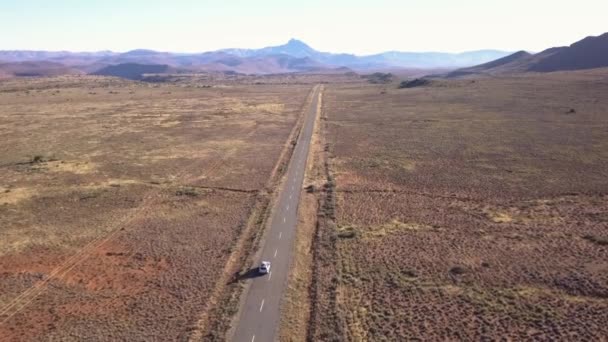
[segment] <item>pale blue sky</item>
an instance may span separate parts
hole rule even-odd
[[[175,0],[169,1],[141,0],[0,0],[0,49],[28,49],[85,51],[106,50],[123,51],[140,48],[180,52],[196,52],[233,47],[253,48],[282,44],[292,37],[300,39],[321,51],[367,54],[389,50],[412,51],[443,51],[454,52],[487,48],[537,51],[557,45],[566,45],[589,35],[598,35],[608,30],[608,0],[507,0],[503,1],[481,0],[313,0],[300,1],[280,0]]]

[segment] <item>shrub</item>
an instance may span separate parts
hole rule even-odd
[[[30,162],[33,164],[45,162],[45,160],[44,156],[40,155],[37,155],[33,156]]]
[[[368,75],[364,75],[363,78],[367,79],[369,83],[376,84],[384,84],[392,82],[394,78],[394,75],[390,73],[383,73],[378,72]]]
[[[592,235],[588,234],[588,235],[583,236],[583,238],[591,242],[601,246],[607,246],[608,244],[608,238],[604,237],[599,237]]]
[[[185,189],[180,189],[176,191],[176,195],[179,196],[186,196],[195,197],[199,195],[199,193],[193,188],[183,188]]]
[[[357,234],[353,231],[346,231],[344,232],[340,232],[338,235],[339,238],[346,239],[354,238],[356,235]]]
[[[451,274],[456,275],[461,275],[466,273],[466,271],[464,267],[458,266],[453,266],[449,271]]]
[[[338,238],[345,239],[350,239],[356,237],[356,233],[354,229],[352,227],[348,227],[343,230],[337,233]]]
[[[416,78],[418,79],[402,81],[399,86],[399,89],[408,88],[420,87],[429,85],[431,83],[429,80],[425,79],[420,79]]]
[[[406,269],[403,273],[406,277],[413,278],[417,278],[418,276],[418,275],[415,270],[410,269]]]

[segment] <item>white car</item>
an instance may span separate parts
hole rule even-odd
[[[268,261],[262,261],[262,262],[259,267],[259,273],[264,274],[266,274],[270,272],[271,263]]]

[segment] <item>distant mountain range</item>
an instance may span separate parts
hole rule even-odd
[[[92,74],[117,76],[132,79],[140,79],[146,74],[216,72],[233,72],[247,74],[263,74],[305,72],[344,72],[352,70],[365,72],[400,69],[457,69],[442,76],[453,77],[464,77],[472,75],[494,75],[527,72],[543,72],[608,67],[608,32],[598,37],[588,37],[568,47],[551,48],[536,54],[521,51],[511,54],[507,52],[494,50],[483,50],[458,53],[420,52],[407,52],[391,51],[373,55],[359,56],[353,54],[321,52],[294,38],[283,45],[254,49],[228,49],[199,53],[174,53],[140,49],[122,53],[107,51],[94,52],[44,51],[0,51],[0,78],[26,76],[49,76],[67,74]]]
[[[548,49],[536,54],[532,54],[524,51],[520,51],[505,57],[490,62],[475,66],[456,70],[447,74],[446,77],[463,77],[479,75],[495,75],[530,72],[546,72],[578,70],[608,67],[608,32],[596,37],[593,36],[587,37],[569,46],[563,47],[556,47]]]
[[[172,53],[141,49],[120,53],[110,51],[88,52],[48,51],[0,51],[0,75],[11,76],[19,76],[23,74],[44,76],[55,75],[62,67],[65,73],[81,73],[108,74],[132,78],[137,76],[137,70],[148,70],[153,65],[165,66],[172,72],[234,72],[250,74],[260,74],[325,71],[343,68],[354,70],[375,70],[397,68],[419,69],[454,68],[475,65],[508,55],[506,51],[486,50],[458,53],[418,53],[394,51],[366,56],[359,56],[351,54],[319,52],[303,42],[292,38],[286,44],[258,49],[229,49],[200,53]],[[38,65],[30,71],[24,71],[25,62],[32,62]],[[121,67],[110,67],[121,64]]]
[[[308,58],[330,66],[341,66],[356,69],[403,68],[429,69],[434,68],[451,68],[474,65],[499,58],[508,55],[508,52],[493,50],[484,50],[459,53],[417,52],[405,52],[391,51],[373,55],[364,56],[342,53],[337,54],[317,51],[301,41],[292,39],[283,45],[258,49],[225,49],[219,51],[244,58],[253,57],[259,57],[280,54],[303,58]]]

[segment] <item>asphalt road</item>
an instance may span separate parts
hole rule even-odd
[[[315,119],[317,115],[317,106],[320,94],[317,86],[310,106],[307,110],[305,120],[288,167],[286,179],[275,206],[269,229],[264,242],[259,265],[262,260],[271,262],[270,274],[260,275],[254,270],[250,270],[249,274],[251,283],[233,336],[233,341],[241,342],[274,342],[280,321],[280,303],[287,281],[291,258],[293,251],[300,191],[303,183],[304,175]]]

